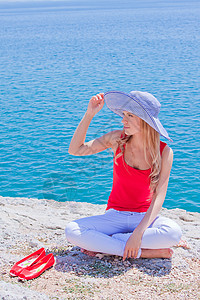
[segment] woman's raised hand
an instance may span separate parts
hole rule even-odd
[[[100,93],[95,96],[93,96],[90,100],[88,105],[87,112],[89,115],[93,116],[99,112],[102,108],[104,104],[104,94],[102,93]]]

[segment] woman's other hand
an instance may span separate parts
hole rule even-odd
[[[97,94],[98,95],[92,97],[89,102],[87,110],[87,114],[91,115],[92,116],[93,116],[99,112],[103,107],[104,103],[104,94],[102,93],[101,93]]]
[[[135,230],[129,238],[126,243],[126,245],[124,251],[123,257],[123,261],[127,258],[137,258],[138,252],[140,248],[142,237],[140,233],[139,233]]]

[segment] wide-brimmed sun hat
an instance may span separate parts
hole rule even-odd
[[[118,91],[109,91],[104,94],[105,103],[110,110],[122,117],[123,117],[123,111],[127,111],[139,117],[147,123],[153,128],[162,136],[171,141],[172,140],[158,118],[159,113],[161,105],[159,101],[151,94],[147,92],[135,91],[131,91],[130,94]]]

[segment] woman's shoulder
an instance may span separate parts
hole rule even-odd
[[[161,164],[161,173],[164,174],[168,174],[165,176],[169,176],[171,169],[173,161],[173,150],[167,145],[166,145],[163,150]]]
[[[161,141],[160,152],[161,150],[162,161],[173,161],[173,151],[166,143],[162,142]]]
[[[115,143],[117,139],[118,140],[121,136],[123,131],[121,130],[114,130],[112,131],[111,131],[105,134],[106,138],[110,140],[109,141],[112,143]]]
[[[161,156],[164,149],[167,145],[165,142],[160,141],[160,152]]]
[[[122,135],[123,133],[123,131],[121,130],[114,130],[108,133],[109,134],[111,147],[115,155],[115,153],[118,147],[118,141]]]
[[[110,132],[111,135],[113,140],[115,140],[121,137],[123,133],[123,130],[114,130]]]
[[[164,152],[173,152],[171,148],[169,147],[167,143],[160,141],[160,150],[161,156],[164,150],[166,151]]]

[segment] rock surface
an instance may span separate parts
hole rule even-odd
[[[174,248],[174,254],[172,259],[140,259],[134,260],[130,259],[124,262],[118,256],[91,257],[81,253],[79,248],[67,243],[64,232],[64,228],[68,222],[78,218],[103,213],[106,205],[96,205],[87,203],[69,202],[62,203],[51,200],[43,200],[23,198],[0,197],[1,218],[0,223],[1,234],[0,253],[0,293],[1,299],[118,299],[140,299],[144,297],[148,299],[190,299],[196,299],[200,298],[199,285],[200,263],[199,265],[200,243],[199,229],[200,223],[200,214],[178,209],[167,210],[163,208],[161,214],[173,219],[181,226],[183,233],[183,238],[186,239],[191,249]],[[34,280],[23,282],[9,276],[9,270],[16,261],[44,246],[47,252],[53,252],[56,258],[56,265]]]

